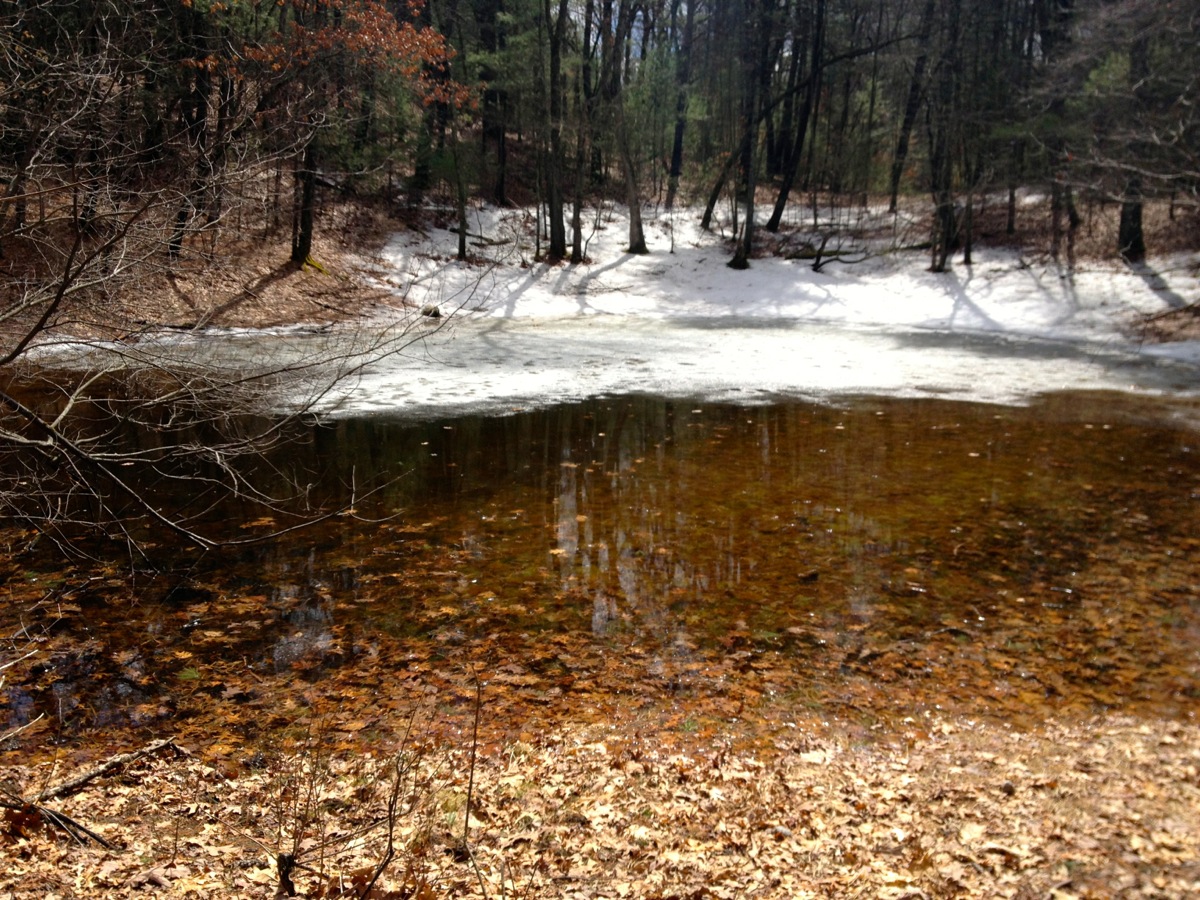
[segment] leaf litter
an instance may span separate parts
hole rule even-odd
[[[403,857],[374,889],[377,897],[733,898],[738,897],[1186,897],[1200,888],[1200,732],[1193,722],[1149,723],[1127,716],[1046,722],[1024,733],[991,723],[927,718],[876,740],[769,720],[755,722],[753,743],[743,727],[656,730],[664,710],[641,710],[627,721],[562,727],[506,742],[480,742],[474,762],[469,861],[460,856],[471,757],[470,746],[349,741],[343,732],[310,732],[268,759],[207,762],[203,750],[144,758],[62,802],[63,812],[86,822],[124,850],[112,853],[5,820],[3,837],[10,863],[0,881],[0,897],[154,896],[188,898],[274,896],[280,879],[275,857],[290,850],[308,868],[293,877],[299,897],[357,896],[353,886],[382,856],[388,828],[378,822],[390,766],[407,753],[413,786],[391,829]],[[49,776],[50,764],[9,769],[9,776],[31,792]]]

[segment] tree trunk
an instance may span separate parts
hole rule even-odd
[[[710,229],[712,217],[714,213],[716,204],[734,166],[743,155],[746,142],[750,139],[751,135],[744,132],[742,140],[737,152],[729,155],[724,164],[710,191],[704,212],[700,224],[702,229],[706,231]]]
[[[1138,263],[1144,260],[1146,252],[1143,224],[1143,185],[1140,177],[1135,175],[1126,182],[1119,219],[1118,238],[1118,251],[1122,258],[1131,263]],[[1144,106],[1147,102],[1145,86],[1150,75],[1148,38],[1141,36],[1132,42],[1129,52],[1129,78],[1131,91],[1139,104]]]
[[[572,233],[572,243],[570,261],[573,265],[584,262],[582,231],[582,211],[584,200],[584,175],[585,143],[584,132],[585,124],[581,117],[577,136],[574,178],[574,192],[571,221]]]
[[[744,107],[746,138],[743,142],[745,153],[743,160],[744,170],[745,212],[741,239],[728,266],[735,269],[747,269],[752,254],[755,220],[755,199],[757,167],[757,155],[761,75],[766,65],[768,36],[762,14],[761,0],[746,0],[743,30],[743,59],[747,60],[745,88],[747,92]]]
[[[572,240],[571,263],[576,264],[584,262],[582,230],[582,212],[584,200],[586,145],[591,123],[591,114],[593,110],[591,79],[591,50],[595,9],[594,0],[586,0],[581,65],[576,75],[576,99],[579,119],[576,140],[574,199],[572,213]]]
[[[794,138],[791,142],[789,157],[785,162],[780,186],[772,213],[765,226],[772,233],[777,232],[782,222],[782,217],[799,172],[805,148],[805,140],[814,110],[823,75],[825,29],[827,0],[818,0],[817,4],[811,49],[811,68],[805,88],[805,95],[800,109]]]
[[[1010,143],[1008,171],[1008,192],[1006,216],[1006,234],[1010,236],[1016,234],[1017,216],[1017,190],[1020,176],[1023,171],[1024,149],[1024,143],[1021,139]]]
[[[1118,251],[1123,259],[1131,263],[1138,263],[1143,261],[1146,255],[1146,250],[1142,218],[1143,206],[1141,183],[1140,178],[1134,177],[1127,182],[1120,212],[1118,235]]]
[[[956,86],[959,63],[959,35],[961,0],[950,0],[949,20],[946,25],[946,39],[936,70],[937,92],[930,118],[930,152],[931,186],[934,202],[934,224],[931,245],[931,271],[937,273],[944,272],[958,235],[958,224],[953,195],[953,133],[957,128]]]
[[[636,171],[633,158],[633,152],[626,122],[623,97],[618,96],[615,101],[615,110],[617,132],[627,203],[629,210],[629,244],[627,252],[634,254],[644,254],[649,252],[646,244],[642,222],[640,197],[638,191]]]
[[[235,101],[235,87],[234,80],[224,73],[218,83],[217,123],[210,157],[207,188],[209,196],[206,217],[206,225],[213,229],[214,239],[224,211],[225,193],[225,181],[224,174],[227,163],[229,142],[230,142]]]
[[[197,65],[192,90],[181,101],[181,113],[190,150],[195,154],[191,182],[176,214],[173,232],[168,242],[168,254],[173,260],[181,253],[189,221],[196,210],[203,207],[202,195],[211,171],[208,126],[211,85],[211,74],[206,66]],[[198,59],[204,59],[208,45],[205,18],[194,12],[187,18],[192,27],[191,38],[195,43],[193,49]]]
[[[413,170],[407,184],[408,201],[411,207],[420,206],[425,194],[433,184],[433,137],[435,126],[436,111],[431,107],[426,109],[420,125],[417,129],[416,144],[414,151]]]
[[[858,156],[858,165],[855,172],[855,188],[861,192],[863,209],[867,209],[867,200],[871,185],[872,158],[875,146],[875,128],[879,81],[879,54],[878,47],[883,38],[883,30],[887,0],[879,0],[878,12],[872,42],[875,48],[871,54],[870,86],[865,129],[865,150],[860,150]]]
[[[549,124],[550,128],[549,155],[546,168],[549,235],[548,257],[551,262],[562,261],[567,255],[564,211],[562,126],[564,98],[562,67],[562,52],[566,28],[568,0],[559,0],[557,19],[551,19],[551,0],[544,0],[543,11],[549,31]]]
[[[601,78],[604,94],[608,100],[615,128],[616,146],[621,166],[629,215],[629,242],[627,253],[643,254],[648,252],[643,229],[634,150],[626,116],[623,83],[628,61],[627,39],[630,33],[634,12],[630,0],[620,0],[615,28],[611,27],[612,2],[606,0],[602,17],[602,33],[609,36]]]
[[[695,0],[688,0],[683,36],[677,60],[676,83],[676,113],[665,207],[670,212],[673,208],[682,171],[683,149],[686,124],[687,100],[687,90],[690,78],[690,65],[691,47],[694,34],[694,15],[696,4]],[[672,9],[672,17],[676,15],[680,0],[675,0]]]
[[[292,262],[298,265],[304,265],[311,257],[314,233],[317,155],[315,146],[316,136],[312,135],[305,149],[300,170],[297,174],[299,193],[298,208],[290,258]]]
[[[962,218],[961,229],[961,241],[963,249],[963,264],[967,266],[973,266],[974,220],[975,194],[973,190],[969,190],[967,196]]]
[[[1063,230],[1064,192],[1065,183],[1064,178],[1060,173],[1056,173],[1051,188],[1051,256],[1056,262],[1060,260]]]
[[[31,130],[21,136],[17,154],[18,160],[15,169],[16,174],[8,184],[4,199],[11,201],[0,204],[0,259],[4,258],[3,240],[10,232],[16,236],[25,226],[27,205],[24,195],[27,189],[27,174],[34,155],[38,132]],[[7,222],[8,213],[11,208],[13,216],[13,222],[10,230]]]
[[[956,219],[952,191],[947,185],[950,169],[946,151],[942,148],[936,148],[931,163],[935,170],[934,179],[934,196],[935,204],[933,233],[931,244],[931,262],[930,271],[936,273],[944,272],[953,247],[956,231]]]
[[[584,262],[582,234],[582,212],[584,195],[585,127],[586,129],[585,113],[581,105],[579,113],[580,117],[576,139],[576,147],[574,171],[574,190],[571,219],[572,239],[570,262],[575,265]]]
[[[927,0],[920,21],[918,43],[921,50],[915,62],[906,100],[903,119],[894,154],[891,174],[889,211],[894,213],[897,209],[899,185],[907,158],[912,132],[920,106],[923,89],[924,74],[928,61],[928,50],[932,29],[935,0]]]
[[[792,151],[792,136],[795,130],[796,99],[799,93],[800,72],[807,59],[808,44],[800,30],[805,21],[801,17],[797,8],[793,22],[793,44],[789,58],[779,127],[777,131],[776,145],[771,152],[772,161],[768,163],[768,171],[771,176],[783,174]]]
[[[485,171],[490,170],[490,193],[492,201],[502,206],[507,204],[507,155],[506,132],[507,92],[495,86],[500,74],[486,61],[479,69],[479,79],[487,85],[483,92],[481,107],[481,134],[484,151]],[[473,4],[481,47],[488,60],[494,59],[505,46],[501,22],[502,0],[484,0]],[[491,165],[487,166],[488,150],[492,157]]]
[[[452,159],[455,181],[456,212],[458,228],[457,253],[455,258],[459,261],[466,261],[468,257],[467,248],[468,223],[467,214],[468,186],[462,158],[462,143],[459,124],[460,116],[458,110],[453,110],[451,122]]]

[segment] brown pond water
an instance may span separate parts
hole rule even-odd
[[[995,718],[1024,729],[1047,717],[1116,710],[1163,717],[1193,716],[1200,706],[1200,410],[1195,401],[1068,395],[1019,409],[936,401],[862,399],[837,407],[792,403],[746,408],[637,397],[599,400],[506,416],[417,423],[348,419],[321,429],[277,463],[330,469],[327,484],[377,476],[393,479],[353,516],[328,521],[271,546],[168,560],[167,574],[130,573],[128,559],[90,568],[11,548],[4,565],[8,599],[0,611],[4,635],[36,635],[38,653],[10,668],[0,694],[0,731],[41,718],[0,751],[1,762],[75,749],[80,758],[149,737],[180,732],[215,756],[233,755],[317,710],[344,740],[393,734],[419,699],[457,730],[470,718],[479,678],[485,727],[497,735],[526,735],[562,717],[635,722],[639,728],[752,731],[756,722],[839,722],[884,731],[938,717]],[[271,525],[224,510],[241,535]]]

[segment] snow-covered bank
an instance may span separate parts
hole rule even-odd
[[[1156,312],[1169,304],[1200,301],[1199,258],[1162,260],[1162,269],[1138,274],[1117,263],[1099,263],[1069,278],[1047,259],[1026,258],[1011,250],[977,250],[975,264],[936,275],[926,271],[927,259],[922,253],[889,253],[876,241],[875,253],[856,263],[828,262],[816,273],[808,259],[761,258],[746,272],[726,267],[731,250],[720,232],[701,232],[694,209],[648,221],[649,256],[626,254],[627,221],[615,210],[603,215],[586,244],[590,263],[576,266],[533,264],[532,218],[526,213],[484,209],[474,217],[471,265],[452,262],[458,236],[447,229],[398,233],[384,252],[386,281],[415,301],[502,318],[552,318],[599,313],[650,318],[689,317],[777,318],[847,324],[916,327],[957,332],[990,331],[1058,338],[1115,337],[1132,312]]]
[[[536,263],[531,213],[484,208],[472,213],[470,262],[455,262],[456,234],[444,227],[396,233],[369,274],[397,298],[368,319],[268,329],[165,330],[139,334],[135,342],[47,341],[29,354],[39,365],[115,369],[193,364],[222,378],[249,372],[278,373],[280,406],[291,408],[313,401],[331,415],[381,414],[428,417],[470,412],[501,412],[594,396],[642,393],[753,404],[785,397],[825,400],[847,395],[925,396],[1015,404],[1047,391],[1085,390],[1200,397],[1200,340],[1146,345],[1134,337],[1137,318],[1200,301],[1200,253],[1155,260],[1137,271],[1117,263],[1090,263],[1070,277],[1045,256],[982,248],[974,263],[934,276],[923,252],[892,252],[889,245],[917,239],[914,225],[886,226],[891,217],[877,213],[870,244],[855,237],[847,262],[827,260],[818,272],[803,252],[812,235],[765,236],[788,255],[757,258],[746,272],[729,269],[728,231],[700,232],[695,210],[647,218],[649,255],[626,254],[627,222],[616,208],[591,217],[583,265]],[[417,309],[436,305],[440,318],[418,316]]]
[[[876,252],[856,264],[833,261],[814,272],[810,259],[758,258],[747,272],[727,268],[729,249],[720,234],[700,232],[694,210],[648,221],[649,256],[623,253],[628,224],[616,209],[594,219],[585,264],[549,266],[535,262],[531,214],[483,209],[473,213],[470,263],[453,261],[457,235],[449,230],[398,233],[386,249],[378,277],[417,306],[434,305],[453,322],[409,351],[372,366],[338,408],[344,413],[395,411],[409,414],[466,409],[499,410],[594,395],[639,392],[752,402],[779,396],[826,397],[841,394],[934,395],[1012,404],[1049,390],[1114,390],[1188,394],[1200,390],[1200,341],[1144,346],[1128,334],[1133,318],[1200,300],[1197,255],[1156,261],[1138,272],[1116,263],[1097,263],[1068,277],[1049,260],[1008,251],[978,250],[975,264],[938,275],[927,272],[923,254]]]

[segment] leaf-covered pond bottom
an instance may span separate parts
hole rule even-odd
[[[1048,716],[1114,711],[1169,717],[1192,716],[1200,706],[1200,445],[1195,403],[1069,394],[1018,409],[935,401],[860,399],[839,407],[788,403],[749,407],[698,405],[646,397],[606,399],[507,416],[412,423],[375,419],[337,421],[263,470],[320,472],[319,493],[379,485],[356,509],[271,545],[168,560],[166,573],[131,572],[128,558],[68,565],[20,548],[29,536],[9,532],[3,633],[37,638],[33,654],[10,668],[0,694],[0,725],[30,725],[1,752],[11,761],[76,747],[83,757],[146,735],[189,734],[214,757],[229,757],[318,711],[345,742],[396,732],[415,702],[427,703],[451,732],[469,726],[479,684],[485,733],[522,740],[554,721],[622,722],[694,735],[716,730],[754,741],[759,722],[829,722],[876,735],[936,717],[992,718],[1026,729]],[[273,524],[228,508],[220,513],[243,535]]]

